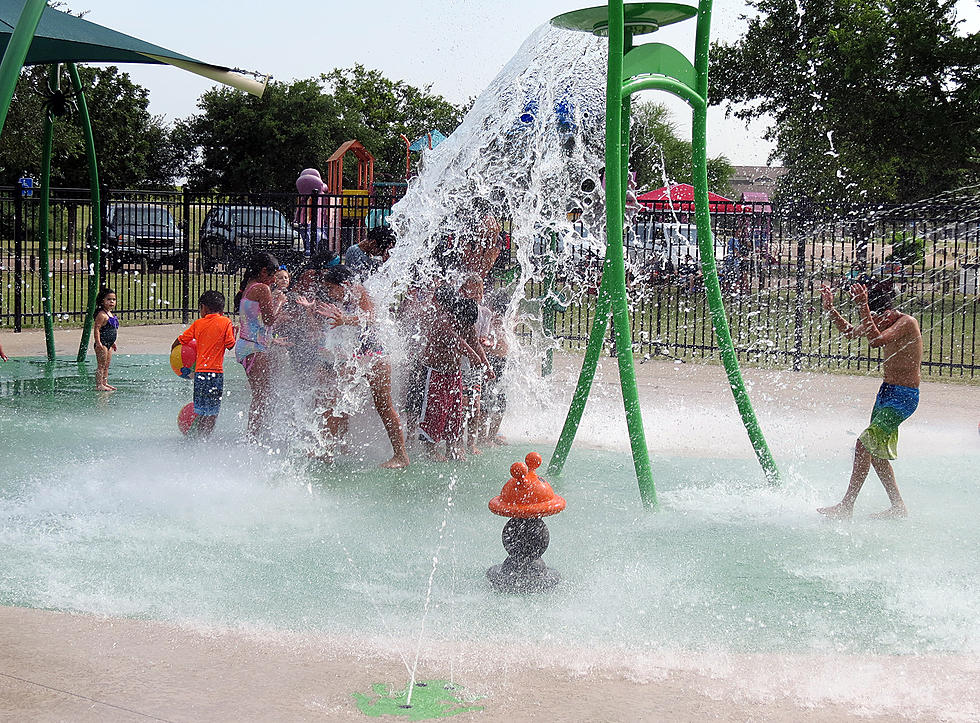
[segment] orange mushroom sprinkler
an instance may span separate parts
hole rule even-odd
[[[485,575],[496,590],[506,592],[534,592],[550,589],[561,581],[560,573],[545,564],[541,558],[550,543],[550,533],[542,518],[562,511],[566,505],[565,499],[556,494],[548,482],[538,476],[535,470],[543,463],[539,453],[533,452],[526,456],[525,463],[516,462],[510,467],[511,477],[498,495],[489,502],[489,509],[495,514],[510,518],[503,529],[502,542],[508,556],[502,564],[491,567]]]

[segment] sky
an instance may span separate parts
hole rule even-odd
[[[287,82],[358,64],[381,71],[386,77],[418,86],[431,85],[434,92],[457,104],[480,94],[535,29],[555,15],[597,3],[593,0],[578,3],[567,0],[422,0],[408,3],[389,0],[326,0],[301,2],[257,0],[169,0],[160,3],[141,0],[68,0],[72,12],[88,11],[84,18],[203,61],[271,74],[275,80]],[[214,84],[203,78],[165,66],[125,66],[134,81],[150,89],[150,111],[171,121],[196,113],[196,99]],[[708,156],[725,155],[734,165],[764,165],[772,147],[762,138],[766,125],[758,121],[748,128],[717,107],[709,109]],[[714,0],[712,39],[733,43],[746,26],[741,16],[749,11],[742,0]],[[673,45],[690,57],[694,33],[693,19],[644,37]],[[681,136],[690,137],[690,112],[685,104],[662,92],[645,96],[669,106]],[[980,0],[958,0],[958,11],[971,31],[980,27]]]

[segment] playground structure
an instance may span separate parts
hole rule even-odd
[[[330,238],[331,248],[339,254],[345,245],[340,237],[344,227],[353,228],[351,236],[359,238],[369,209],[369,198],[373,191],[374,181],[374,156],[355,138],[344,143],[328,158],[326,180],[327,192],[334,198],[340,197],[341,208],[339,215],[331,208],[330,217],[331,221]],[[352,188],[344,188],[344,157],[351,152],[357,160],[356,186]]]
[[[61,66],[66,65],[77,104],[84,135],[90,178],[92,208],[101,208],[95,143],[84,92],[75,62],[96,62],[168,64],[259,96],[263,95],[268,75],[259,80],[223,66],[208,64],[101,26],[47,6],[45,0],[22,0],[18,14],[16,2],[6,3],[0,18],[11,31],[0,32],[0,47],[4,53],[0,65],[0,137],[22,67],[29,65],[50,64],[49,86],[55,97],[64,100],[69,96],[61,89]],[[42,149],[40,228],[40,267],[47,359],[55,359],[50,266],[50,236],[48,224],[50,205],[50,170],[56,112],[52,106],[44,119],[44,137]],[[85,361],[95,310],[95,299],[101,282],[102,223],[94,223],[92,232],[89,261],[88,307],[77,356],[78,362]]]
[[[399,134],[406,145],[406,171],[405,176],[406,182],[411,176],[411,152],[424,153],[425,150],[431,150],[438,146],[442,141],[446,140],[446,136],[437,129],[433,129],[421,136],[412,143],[405,134]]]
[[[609,5],[573,11],[551,19],[554,26],[608,37],[605,150],[606,188],[606,252],[596,307],[582,368],[570,408],[548,471],[553,476],[561,473],[579,425],[591,389],[608,324],[612,317],[621,385],[635,470],[643,503],[653,508],[657,504],[636,384],[623,253],[623,231],[627,189],[631,95],[644,90],[664,90],[682,99],[692,107],[692,169],[695,211],[701,266],[712,322],[733,396],[757,457],[770,484],[778,482],[778,471],[760,427],[743,381],[727,321],[715,260],[709,213],[706,155],[708,51],[712,1],[702,0],[697,7],[673,3],[625,3],[621,0],[609,0]],[[697,22],[693,63],[677,49],[663,43],[634,44],[635,37],[696,16]]]

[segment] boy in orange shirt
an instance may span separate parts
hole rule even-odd
[[[226,301],[223,294],[217,291],[204,291],[199,300],[199,312],[201,317],[175,340],[172,349],[193,339],[197,341],[197,353],[194,377],[194,412],[197,417],[195,425],[198,435],[203,438],[209,437],[215,426],[223,392],[223,358],[226,350],[234,348],[236,343],[231,320],[222,315]]]

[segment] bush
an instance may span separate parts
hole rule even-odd
[[[887,258],[887,260],[896,261],[906,266],[914,266],[923,263],[925,256],[924,245],[925,243],[923,238],[914,236],[905,232],[895,232],[892,237],[892,252]]]

